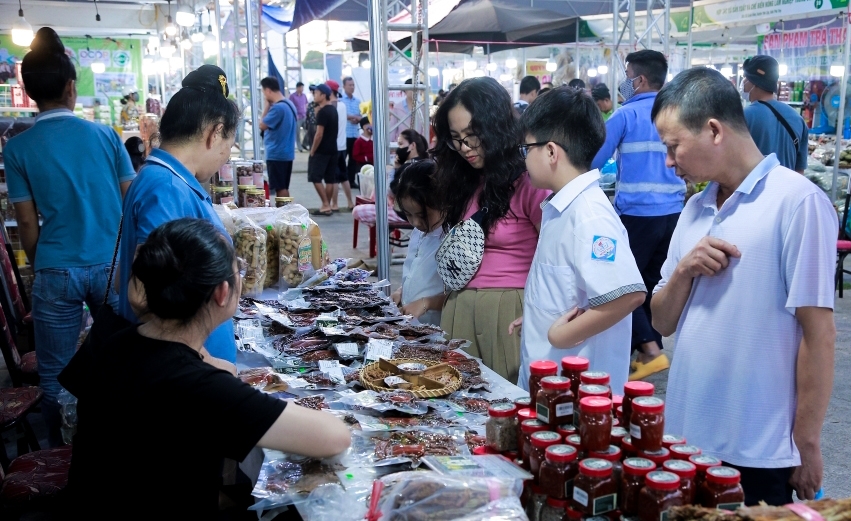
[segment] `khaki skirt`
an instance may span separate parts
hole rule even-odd
[[[513,384],[517,383],[520,360],[520,331],[515,331],[513,335],[508,335],[508,326],[523,314],[524,291],[520,289],[466,289],[459,292],[452,292],[445,303],[441,317],[441,327],[453,338],[471,340],[471,345],[466,350],[470,355],[481,359],[485,365]]]

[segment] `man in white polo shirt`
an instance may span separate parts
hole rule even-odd
[[[677,332],[675,356],[667,388],[666,431],[685,436],[693,444],[741,471],[746,504],[752,505],[762,500],[774,506],[791,503],[793,488],[800,499],[812,499],[822,483],[823,466],[819,437],[832,389],[835,331],[833,318],[835,247],[839,221],[829,200],[815,184],[781,165],[774,154],[764,157],[750,136],[736,89],[717,70],[700,68],[683,71],[658,94],[651,116],[667,149],[667,163],[681,178],[693,182],[711,181],[707,189],[689,200],[679,219],[652,303],[653,325],[665,337]]]

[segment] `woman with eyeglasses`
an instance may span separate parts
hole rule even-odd
[[[479,270],[463,290],[449,294],[442,313],[441,327],[454,338],[464,338],[473,342],[467,351],[509,381],[517,382],[520,359],[520,336],[517,330],[508,335],[509,324],[523,311],[523,290],[535,251],[542,217],[541,203],[550,192],[532,187],[518,144],[518,123],[511,99],[505,88],[492,78],[484,77],[465,80],[449,93],[433,118],[437,141],[434,153],[437,166],[437,177],[445,231],[471,217],[481,209],[486,209],[481,224],[485,237],[484,253]]]
[[[244,267],[237,258],[230,238],[206,219],[181,218],[157,227],[140,247],[128,275],[145,289],[147,321],[114,334],[106,341],[84,344],[61,374],[58,381],[78,399],[78,418],[66,495],[71,510],[82,518],[91,517],[93,507],[135,519],[218,519],[223,459],[242,461],[255,446],[316,458],[335,456],[348,448],[352,437],[344,422],[329,413],[310,410],[261,392],[210,364],[203,347],[211,332],[233,318],[239,300]],[[128,494],[144,500],[128,502]]]

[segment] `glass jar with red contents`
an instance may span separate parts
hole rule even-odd
[[[617,419],[621,419],[618,413],[618,409],[622,407],[623,399],[623,395],[613,394],[611,400],[612,398],[612,408],[613,406],[612,415]]]
[[[695,504],[696,494],[694,483],[694,479],[696,472],[696,466],[687,461],[673,459],[664,462],[663,466],[664,470],[674,473],[680,477],[680,490],[683,494],[684,504]]]
[[[663,447],[670,449],[671,446],[676,445],[683,445],[687,442],[686,438],[681,436],[670,434],[664,434],[662,438],[662,443]]]
[[[520,456],[522,460],[522,467],[528,471],[530,468],[530,455],[532,450],[531,441],[531,434],[538,432],[547,430],[547,425],[535,419],[530,419],[528,420],[524,420],[521,424],[521,431],[523,435],[523,441],[522,450]]]
[[[623,461],[623,472],[620,484],[619,507],[624,517],[634,516],[638,514],[638,501],[640,492],[645,484],[645,476],[656,468],[655,463],[644,458],[628,458]]]
[[[577,449],[572,446],[558,443],[547,448],[545,454],[545,461],[541,463],[539,471],[539,480],[542,491],[550,497],[560,499],[568,499],[572,497],[573,481],[578,473]]]
[[[662,441],[664,433],[664,403],[662,399],[650,396],[643,396],[632,399],[632,410],[629,429],[633,444],[638,451],[657,451],[663,448]]]
[[[518,440],[517,445],[518,459],[523,461],[523,456],[524,434],[522,428],[523,421],[530,419],[536,419],[536,415],[535,411],[529,408],[519,409],[516,414],[518,425]]]
[[[517,444],[519,427],[516,414],[516,406],[510,403],[498,403],[490,406],[488,410],[488,419],[485,425],[487,444],[492,450],[499,452],[513,451],[517,449]]]
[[[625,428],[618,426],[613,426],[611,433],[611,439],[610,444],[616,446],[621,447],[623,439],[628,433]]]
[[[722,462],[717,458],[707,455],[696,455],[692,456],[687,460],[696,466],[696,474],[694,479],[695,483],[695,488],[699,497],[700,486],[704,482],[707,470],[712,467],[721,466]]]
[[[688,461],[691,456],[699,455],[703,452],[699,447],[692,445],[674,445],[669,448],[671,455],[673,459]]]
[[[578,451],[582,449],[581,438],[579,434],[573,434],[565,437],[565,443],[575,447]]]
[[[707,508],[716,508],[720,510],[734,511],[744,504],[744,493],[740,483],[741,476],[739,471],[733,468],[724,466],[709,467],[705,472],[705,480],[700,485],[698,493],[698,500],[701,505]]]
[[[612,424],[611,407],[611,401],[607,398],[590,396],[580,400],[580,409],[579,432],[583,449],[590,451],[606,451],[610,444]]]
[[[555,432],[549,431],[541,431],[531,434],[531,451],[529,455],[529,471],[533,474],[535,482],[539,484],[539,473],[541,464],[545,459],[545,453],[547,448],[551,446],[560,444],[562,441],[561,437]]]
[[[577,427],[570,423],[566,423],[556,427],[556,432],[560,434],[565,440],[567,437],[578,433]]]
[[[624,458],[637,457],[637,452],[632,443],[631,437],[628,434],[622,438],[620,447],[622,451]]]
[[[552,497],[548,497],[541,514],[541,521],[567,521],[567,514],[566,510],[569,504],[569,501]]]
[[[657,451],[637,451],[637,455],[644,458],[648,459],[652,461],[660,468],[664,462],[670,459],[670,450],[662,448]]]
[[[623,425],[628,426],[630,423],[632,410],[631,405],[634,398],[644,396],[653,396],[656,387],[651,383],[642,381],[632,381],[624,384],[624,399],[622,405],[622,421]]]
[[[486,445],[482,445],[484,446],[479,446],[474,448],[472,452],[475,455],[493,455],[500,454],[500,452],[492,449]]]
[[[579,426],[579,416],[580,408],[579,406],[582,398],[589,397],[597,397],[608,398],[610,390],[607,386],[603,386],[590,384],[580,384],[579,390],[574,409],[574,425]]]
[[[573,418],[574,396],[570,389],[571,383],[568,378],[555,376],[543,377],[540,382],[541,388],[537,395],[536,409],[537,419],[553,427],[569,421]]]
[[[587,516],[595,516],[616,510],[618,485],[614,480],[612,475],[613,469],[612,464],[604,459],[589,458],[582,461],[579,466],[579,473],[575,479],[571,505],[574,510],[581,512]]]
[[[645,477],[645,486],[641,491],[639,496],[638,511],[640,521],[667,521],[667,511],[672,507],[681,506],[685,503],[682,493],[679,489],[680,480],[677,475],[666,471],[657,471],[649,472]]]
[[[537,394],[540,389],[540,380],[545,377],[550,376],[555,376],[558,371],[558,367],[556,363],[549,360],[538,360],[530,363],[529,391],[531,403],[537,403]]]
[[[529,408],[533,408],[532,404],[531,397],[522,397],[514,400],[514,405],[519,409]]]
[[[596,458],[603,459],[612,463],[613,467],[613,477],[617,483],[620,483],[622,472],[622,465],[621,461],[622,457],[622,453],[620,448],[611,444],[605,451],[589,451],[588,456],[590,458]]]
[[[590,362],[587,358],[576,356],[570,356],[562,358],[561,363],[562,369],[561,376],[571,379],[571,389],[576,397],[580,383],[581,372],[589,370]]]
[[[526,514],[530,521],[540,521],[542,511],[546,503],[547,496],[541,491],[540,487],[529,481],[527,481],[524,491],[525,499],[522,503],[526,505]]]
[[[580,374],[580,380],[581,384],[610,386],[610,376],[608,373],[601,371],[585,371]]]

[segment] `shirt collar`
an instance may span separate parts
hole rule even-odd
[[[655,92],[649,92],[638,94],[626,101],[621,105],[625,105],[640,101],[645,99],[654,98],[657,96],[658,92],[654,91]]]
[[[154,148],[149,155],[154,157],[162,161],[168,165],[174,170],[173,173],[177,175],[203,200],[211,201],[209,196],[195,177],[182,163],[169,153],[159,148]]]
[[[594,183],[598,183],[600,178],[600,174],[599,170],[595,169],[580,175],[571,181],[560,190],[544,201],[543,205],[550,205],[560,213],[564,211],[581,193]]]
[[[745,194],[750,194],[759,182],[771,171],[780,165],[779,161],[774,153],[772,153],[764,158],[746,177],[735,191]],[[717,199],[718,184],[713,182],[701,193],[703,207],[715,207]]]
[[[60,108],[58,109],[54,109],[42,112],[36,116],[36,122],[43,120],[58,118],[63,117],[74,117],[74,112],[66,108]]]

